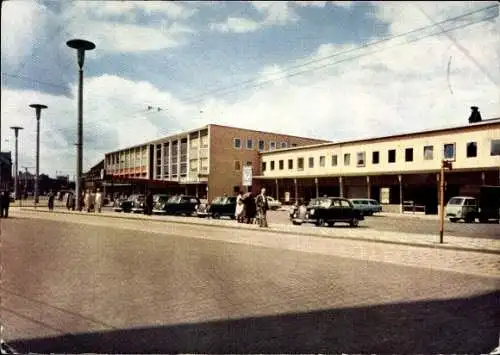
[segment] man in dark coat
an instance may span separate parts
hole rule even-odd
[[[0,217],[4,218],[8,218],[8,212],[10,204],[10,197],[8,191],[5,191],[1,194],[0,199]]]
[[[149,192],[146,198],[145,204],[145,208],[144,209],[146,214],[148,215],[152,215],[153,205],[154,200],[153,195],[151,192]]]

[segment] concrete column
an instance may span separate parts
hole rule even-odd
[[[319,198],[319,193],[318,178],[316,177],[314,178],[315,188],[316,198]]]
[[[163,141],[160,145],[161,149],[161,158],[160,175],[160,180],[164,180],[164,173],[165,157],[164,143]]]
[[[370,199],[371,199],[371,185],[370,176],[368,176],[366,177],[367,187],[367,198]]]
[[[485,185],[485,181],[486,175],[485,177],[485,172],[481,172],[481,181],[482,185]]]
[[[437,197],[438,205],[437,203],[438,209],[437,207],[438,214],[439,216],[440,210],[440,194],[441,196],[440,189],[440,174],[438,173],[436,173],[436,177],[437,193]]]
[[[279,186],[278,179],[275,179],[276,191],[276,200],[279,200]]]
[[[298,203],[298,192],[297,179],[294,178],[294,187],[295,199],[295,203]]]
[[[188,133],[187,135],[187,139],[186,158],[186,178],[189,182],[190,180],[190,148],[190,133]]]
[[[342,176],[339,176],[338,181],[339,179],[339,193],[340,197],[344,197],[344,191],[343,180]]]
[[[181,140],[180,137],[177,141],[178,145],[177,143],[177,181],[180,181],[180,175],[181,167],[180,169],[181,163]]]
[[[400,206],[400,212],[402,215],[403,211],[403,189],[402,178],[402,174],[398,175],[399,187]]]
[[[168,151],[169,159],[168,167],[169,173],[168,180],[172,180],[172,140],[169,140],[169,147]]]

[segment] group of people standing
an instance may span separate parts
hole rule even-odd
[[[103,198],[102,194],[99,188],[94,192],[88,189],[80,195],[80,212],[84,209],[88,212],[94,211],[100,213],[101,213],[103,204]],[[76,206],[76,197],[74,193],[71,192],[66,195],[66,209],[75,211]],[[50,198],[49,200],[49,210],[50,208]]]
[[[251,192],[245,193],[239,192],[237,197],[236,204],[235,217],[239,223],[255,224],[259,224],[260,227],[268,227],[267,218],[267,212],[269,209],[268,201],[266,195],[266,189],[262,188],[260,194],[255,197]]]

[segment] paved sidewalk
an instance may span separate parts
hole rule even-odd
[[[407,245],[419,247],[450,249],[464,251],[472,251],[500,255],[500,240],[452,236],[444,235],[444,243],[440,244],[438,235],[408,233],[380,231],[361,226],[357,228],[336,227],[332,228],[309,226],[297,226],[290,224],[270,224],[270,228],[264,230],[271,232],[280,232],[293,235],[306,235],[319,237],[343,239],[384,243]],[[203,225],[207,226],[264,231],[255,225],[240,224],[231,220],[217,220],[204,218],[165,216],[146,216],[142,214],[129,214],[113,212],[92,213],[57,210],[51,212],[46,209],[22,208],[11,211],[22,215],[23,211],[29,212],[65,214],[91,216],[98,218],[108,218],[136,220],[151,220],[182,224]]]

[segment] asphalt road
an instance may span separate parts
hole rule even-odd
[[[289,250],[277,244],[271,247],[265,245],[271,238],[284,243],[285,235],[189,226],[169,226],[159,223],[58,215],[58,220],[18,218],[0,220],[2,264],[4,268],[1,288],[3,337],[19,352],[100,353],[325,353],[487,353],[498,345],[500,285],[498,278],[486,278],[438,270],[443,261],[457,256],[467,264],[470,253],[320,239],[325,253]],[[414,258],[415,267],[397,265],[399,256],[404,250],[408,253],[401,261]],[[353,253],[351,258],[334,256],[343,250]],[[366,261],[381,252],[380,262]],[[223,241],[223,238],[242,239],[240,243]],[[390,254],[396,262],[390,263]]]

